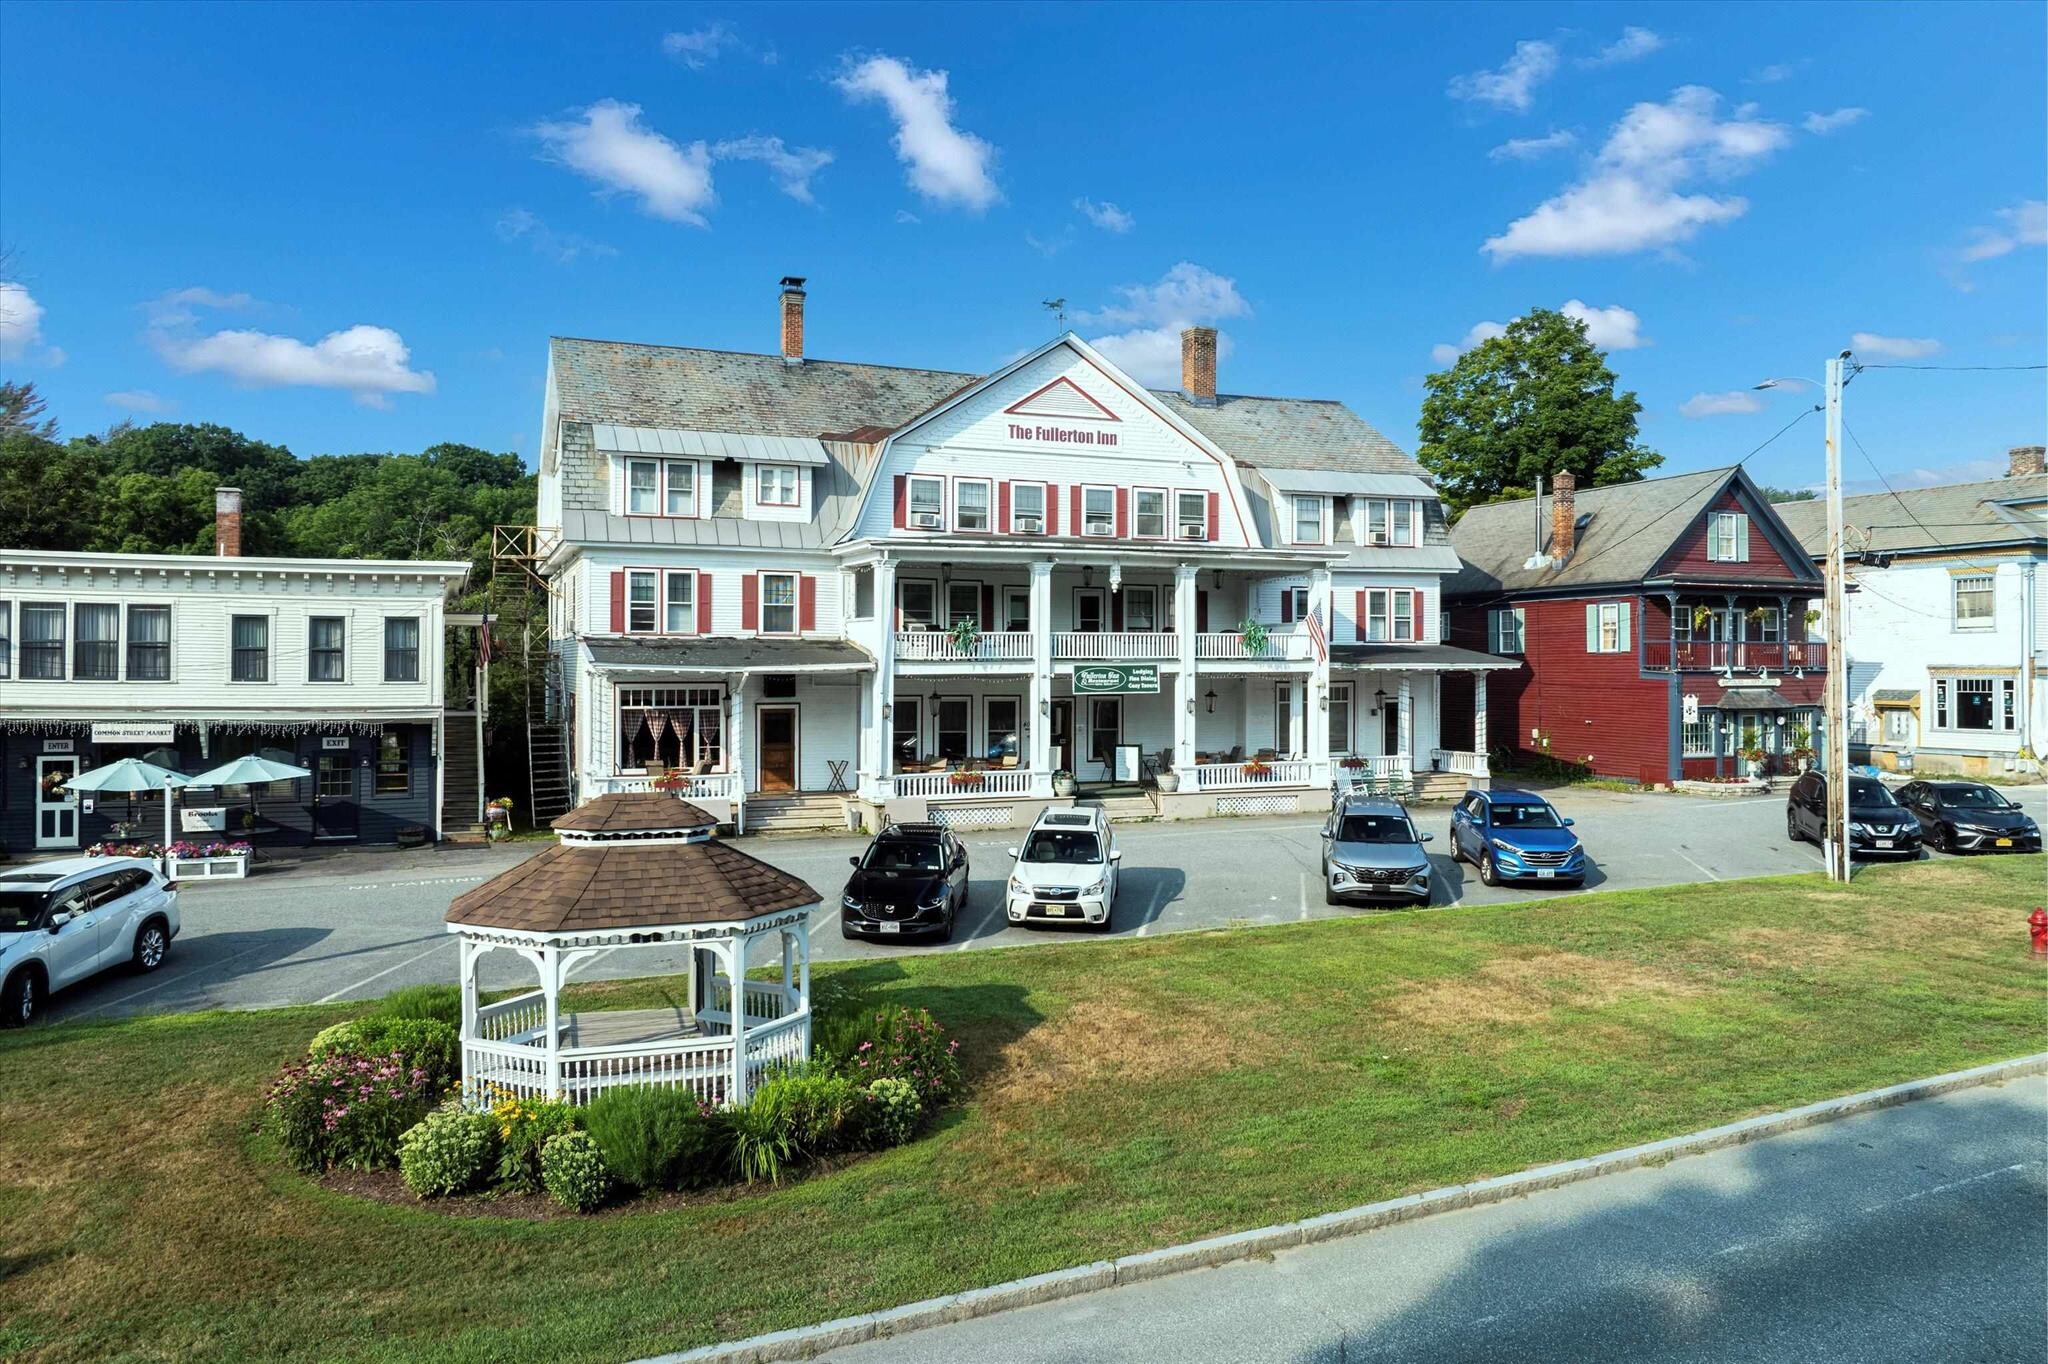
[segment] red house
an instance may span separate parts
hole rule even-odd
[[[1808,556],[1740,466],[1578,491],[1570,474],[1558,474],[1553,496],[1476,506],[1459,520],[1450,537],[1463,566],[1444,586],[1451,642],[1522,660],[1522,668],[1491,674],[1486,707],[1463,708],[1446,695],[1446,715],[1477,712],[1489,732],[1472,736],[1472,748],[1580,763],[1597,774],[1654,784],[1745,773],[1744,755],[1761,750],[1767,771],[1787,771],[1803,748],[1818,748],[1825,651],[1815,638],[1822,579]]]

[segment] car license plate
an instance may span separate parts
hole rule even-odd
[[[2001,847],[2010,847],[2014,845],[2013,839],[2006,837],[2002,837],[1995,840],[1994,846]]]
[[[1042,912],[1049,917],[1064,917],[1068,912],[1068,906],[1063,904],[1055,904],[1048,903],[1039,905]]]
[[[1556,871],[1553,869],[1536,869],[1535,874],[1538,879],[1550,879],[1556,877]]]
[[[879,931],[884,934],[900,933],[902,924],[894,922],[880,922],[877,926]]]
[[[1890,839],[1877,839],[1874,846],[1880,849],[1891,849],[1894,845],[1894,840]]]

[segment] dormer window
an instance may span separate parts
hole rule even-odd
[[[659,511],[660,462],[653,460],[628,460],[626,464],[626,512],[631,515],[658,515]]]
[[[1366,528],[1365,543],[1370,546],[1393,547],[1412,547],[1415,543],[1416,508],[1414,502],[1406,500],[1367,499],[1366,504]]]
[[[799,505],[799,471],[794,465],[757,465],[757,502],[763,506],[794,508]]]
[[[991,483],[986,479],[959,479],[954,484],[955,515],[954,530],[966,532],[988,532],[992,526]]]
[[[1293,541],[1299,544],[1321,544],[1323,540],[1323,502],[1319,496],[1296,496],[1292,499],[1294,520]]]
[[[1413,546],[1415,542],[1414,527],[1415,504],[1405,499],[1391,503],[1391,527],[1390,544],[1397,546]]]
[[[697,513],[696,480],[697,467],[692,461],[667,461],[664,469],[666,514],[672,517],[695,517]]]

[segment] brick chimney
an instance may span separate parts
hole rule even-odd
[[[1566,562],[1575,550],[1576,521],[1575,494],[1576,483],[1574,475],[1566,470],[1559,470],[1554,477],[1552,493],[1550,557],[1559,564]]]
[[[2048,447],[2033,445],[2010,448],[2008,476],[2015,477],[2048,472],[2048,468],[2044,468],[2044,457],[2048,457]]]
[[[788,276],[781,279],[781,353],[786,364],[801,364],[804,353],[804,336],[805,278]]]
[[[1183,392],[1193,402],[1213,405],[1216,399],[1217,333],[1213,327],[1189,327],[1182,332]]]
[[[242,498],[241,489],[219,486],[216,490],[216,555],[224,557],[240,557],[242,550]]]

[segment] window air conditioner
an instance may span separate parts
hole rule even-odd
[[[1111,520],[1106,518],[1091,518],[1086,519],[1084,533],[1091,535],[1098,535],[1107,536],[1113,534],[1113,524]]]
[[[943,518],[940,513],[920,512],[912,515],[910,519],[912,527],[917,529],[934,530],[943,529]]]
[[[1033,534],[1043,533],[1044,527],[1043,517],[1035,516],[1019,516],[1013,519],[1013,529],[1016,533]]]
[[[1206,528],[1198,524],[1185,524],[1179,527],[1180,538],[1187,540],[1201,540],[1206,538]]]
[[[1375,547],[1387,547],[1390,542],[1388,533],[1383,531],[1371,532],[1371,544]]]

